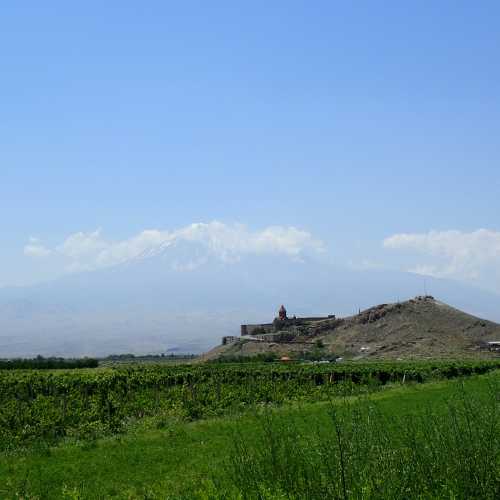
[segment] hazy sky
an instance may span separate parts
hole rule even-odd
[[[366,2],[189,2],[53,2],[13,2],[0,8],[0,285],[30,284],[75,269],[102,266],[154,248],[168,238],[189,237],[219,242],[222,247],[282,252],[293,257],[304,249],[325,254],[340,266],[401,269],[460,279],[500,291],[500,69],[500,3],[492,1]],[[192,227],[192,223],[219,223]]]

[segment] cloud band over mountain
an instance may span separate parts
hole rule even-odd
[[[442,231],[431,231],[427,233],[405,233],[397,234],[385,239],[383,244],[386,249],[401,250],[416,256],[416,263],[413,268],[407,270],[420,274],[457,279],[469,282],[477,282],[499,291],[497,278],[500,274],[500,232],[484,229],[480,229],[472,232],[464,232],[456,230]],[[423,255],[425,262],[421,261]]]
[[[291,226],[271,226],[259,231],[252,231],[242,224],[229,225],[216,221],[208,223],[195,223],[173,231],[154,229],[145,230],[130,238],[119,241],[107,239],[100,229],[90,232],[77,232],[67,237],[61,244],[51,248],[46,247],[38,239],[32,239],[24,248],[24,255],[34,258],[50,258],[59,259],[67,271],[91,270],[113,266],[133,260],[145,258],[159,254],[170,246],[182,241],[196,243],[204,247],[209,255],[215,256],[225,261],[237,260],[245,254],[263,255],[268,254],[275,254],[297,259],[306,254],[324,252],[324,245],[322,241],[313,237],[310,233]]]

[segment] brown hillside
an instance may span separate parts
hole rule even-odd
[[[480,345],[489,340],[500,340],[500,325],[472,316],[431,298],[418,298],[402,303],[378,306],[363,312],[359,315],[345,319],[342,326],[321,337],[333,352],[347,353],[357,356],[380,358],[415,357],[445,357],[470,355],[478,353]]]
[[[274,352],[282,354],[313,349],[316,341],[321,340],[328,351],[344,356],[359,359],[435,358],[494,355],[480,349],[486,341],[500,340],[500,325],[489,321],[483,320],[453,308],[430,297],[419,297],[402,303],[380,305],[361,312],[357,315],[333,321],[328,319],[311,323],[306,333],[287,343],[254,342],[243,340],[233,344],[216,348],[205,355],[204,359],[211,359],[225,355],[251,355],[263,352]]]

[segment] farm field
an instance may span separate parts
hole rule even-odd
[[[417,494],[424,498],[497,498],[500,488],[499,362],[448,362],[347,364],[343,365],[215,365],[59,371],[0,371],[2,450],[0,457],[0,498],[324,498],[413,498]]]

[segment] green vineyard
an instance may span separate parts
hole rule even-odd
[[[68,436],[82,438],[120,432],[129,421],[147,416],[162,415],[191,420],[238,413],[256,404],[281,404],[288,401],[326,401],[338,395],[351,395],[375,391],[389,383],[416,383],[485,373],[500,367],[500,361],[448,361],[444,362],[428,362],[317,364],[260,364],[157,366],[132,366],[119,368],[45,371],[11,370],[0,371],[0,447],[5,449],[42,438],[50,442]]]

